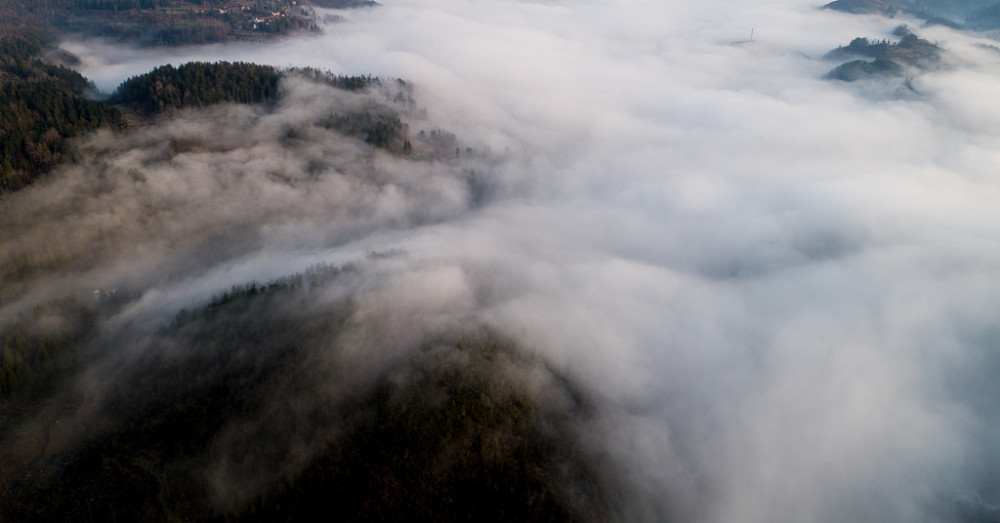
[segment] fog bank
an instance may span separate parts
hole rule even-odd
[[[170,52],[115,50],[91,42],[64,45],[83,59],[82,72],[105,89],[156,64],[201,59],[247,60],[407,79],[425,111],[409,128],[440,127],[456,133],[461,146],[491,152],[491,162],[473,159],[418,165],[377,153],[370,160],[388,184],[342,181],[305,191],[281,189],[265,179],[271,171],[287,173],[294,188],[302,180],[288,167],[319,157],[348,172],[365,151],[316,136],[305,145],[283,143],[271,129],[296,109],[259,117],[246,107],[186,115],[155,132],[227,137],[219,118],[241,120],[238,148],[181,155],[168,163],[185,181],[161,189],[181,217],[175,230],[158,231],[168,220],[151,225],[155,238],[187,238],[205,222],[253,228],[255,241],[221,252],[196,242],[186,256],[182,285],[151,283],[135,308],[174,310],[197,297],[183,288],[222,289],[238,280],[265,279],[324,260],[347,261],[367,251],[403,250],[406,256],[379,264],[363,294],[399,307],[392,323],[405,333],[415,325],[472,318],[499,330],[579,381],[602,406],[589,436],[629,473],[629,521],[952,521],[993,517],[1000,498],[995,370],[1000,259],[997,165],[1000,140],[995,93],[1000,55],[979,45],[992,42],[938,27],[918,31],[944,48],[946,66],[911,78],[906,97],[891,82],[850,85],[820,79],[832,66],[822,54],[859,36],[885,38],[902,20],[824,12],[809,2],[523,2],[411,0],[348,14],[321,37],[254,46],[223,46]],[[484,206],[472,205],[462,169],[487,172],[493,196]],[[25,200],[49,201],[59,182],[27,192]],[[123,169],[144,160],[122,149],[112,161]],[[236,169],[251,173],[240,183],[211,181]],[[182,211],[201,196],[211,202],[203,215]],[[140,272],[132,260],[100,261]],[[142,132],[126,140],[163,140]],[[255,181],[255,164],[268,164]]]

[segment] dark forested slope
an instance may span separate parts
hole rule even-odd
[[[29,31],[18,34],[0,34],[0,193],[25,186],[46,171],[70,159],[72,152],[66,139],[103,126],[115,126],[121,119],[120,111],[108,105],[87,99],[83,95],[88,83],[84,77],[71,69],[42,62],[37,57],[43,45],[42,37]]]
[[[363,364],[337,341],[339,334],[352,326],[352,300],[322,300],[323,292],[351,275],[351,270],[325,266],[263,285],[249,284],[231,289],[197,311],[185,311],[154,336],[116,346],[92,345],[87,353],[90,368],[114,368],[110,381],[100,386],[98,409],[87,412],[78,401],[60,396],[72,391],[46,393],[63,406],[60,425],[53,422],[42,432],[1,431],[0,511],[12,521],[171,521],[305,521],[332,517],[347,521],[601,521],[609,518],[614,473],[585,445],[578,430],[591,411],[587,398],[566,378],[492,331],[470,327],[427,337],[416,351]],[[43,444],[43,452],[33,459],[10,455],[9,450]]]
[[[123,104],[136,111],[148,114],[187,107],[200,107],[225,102],[253,104],[273,102],[277,98],[280,74],[274,67],[245,63],[220,62],[216,63],[192,62],[176,68],[169,64],[158,67],[149,73],[133,77],[123,82],[108,101],[114,104]]]

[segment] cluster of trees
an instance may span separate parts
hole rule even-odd
[[[310,67],[291,67],[282,70],[282,74],[289,74],[294,75],[319,83],[323,83],[336,88],[352,91],[359,91],[364,90],[371,86],[376,86],[381,85],[381,80],[370,75],[366,76],[354,76],[338,75],[326,70],[322,70]]]
[[[372,104],[363,110],[349,114],[342,115],[337,113],[329,115],[317,122],[322,127],[364,139],[368,143],[377,147],[386,148],[393,148],[396,143],[402,140],[404,125],[398,114],[387,107]]]
[[[98,417],[109,421],[106,431],[88,434],[86,428],[70,428],[81,440],[53,454],[18,466],[0,488],[0,512],[12,521],[94,520],[295,521],[337,518],[349,521],[389,520],[406,521],[569,521],[607,518],[607,485],[599,461],[582,447],[573,430],[575,421],[587,415],[586,399],[579,389],[510,342],[484,329],[471,329],[426,340],[424,348],[373,373],[370,380],[358,380],[346,394],[328,392],[331,376],[353,372],[329,344],[353,318],[352,299],[330,302],[309,290],[338,281],[346,271],[327,265],[267,284],[246,283],[218,296],[202,309],[180,315],[173,324],[144,339],[108,376]],[[240,482],[239,492],[221,502],[205,478],[210,471]],[[545,404],[547,386],[567,401]],[[531,385],[526,387],[518,372],[531,376]]]
[[[1000,28],[1000,3],[987,0],[966,1],[946,0],[836,0],[823,7],[850,13],[878,13],[893,17],[900,13],[925,20],[927,24],[938,24],[958,29],[991,30]]]
[[[71,296],[34,309],[31,317],[10,323],[0,323],[0,399],[45,385],[49,379],[59,371],[73,368],[77,363],[79,345],[93,333],[96,324],[94,312],[75,297]],[[42,327],[43,319],[59,317],[59,329]]]
[[[0,88],[0,192],[17,189],[30,183],[41,174],[70,159],[72,152],[66,139],[105,125],[112,125],[122,119],[119,111],[108,105],[88,100],[66,88],[58,81],[8,82]]]
[[[905,26],[899,26],[894,31],[894,35],[899,36],[900,40],[894,43],[887,39],[877,40],[872,40],[862,37],[855,38],[846,46],[840,46],[826,54],[826,59],[839,59],[862,56],[874,59],[893,60],[920,66],[921,62],[935,61],[939,58],[940,48],[929,41],[920,38]]]
[[[122,117],[118,110],[105,104],[86,99],[83,95],[89,83],[82,75],[65,67],[45,63],[35,58],[43,44],[41,35],[29,33],[0,37],[0,193],[20,188],[30,183],[43,173],[71,158],[72,152],[67,139],[102,126],[118,124]]]
[[[11,38],[0,42],[0,72],[6,75],[0,85],[0,192],[21,188],[52,168],[71,159],[74,153],[67,139],[103,126],[115,127],[124,123],[124,116],[112,104],[119,104],[147,116],[189,107],[201,107],[224,102],[255,104],[272,104],[279,95],[278,85],[283,75],[293,74],[341,89],[358,91],[381,84],[381,80],[370,76],[345,76],[310,68],[291,68],[280,70],[271,66],[248,63],[214,62],[192,62],[180,66],[164,65],[148,73],[132,77],[121,84],[107,103],[92,101],[82,96],[89,83],[78,73],[65,67],[46,64],[34,58],[41,48],[40,41]],[[405,127],[398,113],[390,107],[371,102],[360,110],[342,114],[331,114],[319,120],[316,125],[360,138],[377,147],[398,149]],[[433,135],[451,143],[455,138],[435,131]]]
[[[192,62],[176,67],[169,65],[160,66],[148,73],[132,77],[121,84],[108,101],[114,104],[122,104],[144,114],[150,114],[189,107],[201,107],[224,102],[255,104],[270,104],[277,99],[279,82],[282,76],[292,74],[341,89],[357,91],[380,84],[380,80],[371,76],[346,76],[311,68],[289,68],[280,70],[270,66],[250,63],[221,61],[212,63]],[[348,117],[326,126],[358,135],[358,129],[364,129],[371,143],[382,144],[394,136],[402,125],[398,116],[378,107],[373,107],[362,115]]]
[[[171,24],[166,27],[155,32],[150,41],[156,45],[164,46],[187,45],[195,45],[225,42],[230,39],[231,27],[222,20],[208,19],[175,24]]]
[[[121,84],[110,99],[111,103],[126,105],[141,113],[149,114],[188,107],[201,107],[222,102],[251,103],[272,103],[277,97],[280,74],[274,67],[240,62],[236,63],[224,62],[209,63],[201,62],[192,62],[176,67],[168,64],[157,68],[148,73],[130,78]]]
[[[428,132],[422,129],[418,135],[421,139],[432,145],[435,149],[446,153],[456,149],[456,157],[460,154],[458,147],[458,141],[457,137],[454,133],[441,129],[433,129]]]
[[[308,68],[291,68],[280,71],[270,66],[247,63],[214,62],[192,62],[176,67],[169,65],[161,66],[148,73],[130,78],[122,83],[110,99],[111,103],[122,104],[140,113],[149,115],[189,107],[201,107],[224,102],[256,104],[271,104],[278,98],[278,84],[283,74],[294,74],[346,90],[362,90],[381,83],[379,79],[368,76],[343,76]],[[401,141],[404,125],[397,112],[388,107],[371,102],[360,110],[346,114],[332,114],[320,119],[317,124],[322,127],[360,138],[377,147],[387,148]]]
[[[847,81],[852,81],[877,76],[898,76],[903,74],[903,64],[924,69],[932,67],[939,62],[941,49],[933,43],[920,38],[903,25],[896,28],[892,33],[901,39],[894,43],[886,39],[872,40],[862,37],[855,38],[846,46],[840,46],[830,52],[824,57],[829,60],[845,60],[854,59],[840,65],[827,74],[826,78]],[[856,59],[859,57],[864,57],[872,60]]]
[[[903,71],[902,67],[897,63],[893,61],[881,58],[877,58],[871,61],[863,60],[855,60],[839,65],[828,73],[824,78],[849,82],[876,77],[898,76],[902,75]]]
[[[302,16],[291,15],[292,0],[255,0],[240,3],[240,8],[225,8],[231,4],[218,0],[48,0],[39,2],[0,0],[0,193],[23,188],[54,167],[71,160],[74,154],[68,139],[104,126],[115,128],[125,123],[122,113],[111,105],[87,99],[83,94],[90,85],[82,75],[65,67],[45,63],[36,58],[57,32],[52,25],[104,35],[140,39],[151,35],[161,45],[222,41],[231,38],[239,23],[244,31],[255,16],[268,18],[256,30],[278,32],[300,29],[310,22],[308,9]],[[311,69],[279,71],[271,67],[245,63],[192,63],[176,68],[168,65],[124,82],[109,103],[127,105],[147,114],[187,107],[199,107],[221,102],[270,103],[276,98],[280,75],[293,72],[342,89],[362,90],[380,81],[369,76],[342,76]],[[376,146],[388,146],[398,135],[401,124],[397,116],[368,111],[362,114],[336,118],[330,126],[359,136]],[[363,2],[346,2],[352,6],[371,4]],[[348,7],[344,2],[334,1],[338,7]]]
[[[282,75],[293,74],[342,89],[355,91],[382,84],[379,79],[369,76],[344,76],[309,68],[292,68],[280,70],[270,66],[247,63],[214,62],[192,62],[180,66],[164,65],[148,73],[130,78],[122,83],[110,99],[111,103],[124,105],[144,114],[152,114],[189,107],[201,107],[223,102],[272,104],[278,97],[278,84]],[[404,125],[398,113],[389,107],[371,102],[361,109],[347,114],[332,114],[320,119],[317,124],[321,127],[364,139],[368,143],[377,147],[390,148],[402,141]]]

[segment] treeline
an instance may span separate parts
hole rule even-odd
[[[381,83],[379,79],[371,76],[352,76],[338,75],[310,67],[278,69],[272,66],[241,62],[218,61],[213,63],[203,62],[190,62],[177,67],[170,65],[161,66],[148,73],[131,77],[120,85],[110,99],[109,103],[125,105],[139,112],[150,114],[189,107],[202,107],[218,103],[229,102],[253,104],[274,102],[278,94],[278,84],[282,76],[294,75],[344,90],[359,91]]]
[[[941,49],[929,41],[920,38],[902,25],[894,31],[894,35],[902,37],[899,41],[894,43],[886,39],[878,40],[872,40],[862,37],[855,38],[846,46],[841,46],[827,53],[826,59],[839,59],[862,56],[874,59],[895,60],[912,65],[920,66],[937,60]]]
[[[125,122],[121,112],[111,105],[86,99],[83,95],[90,84],[82,75],[66,67],[47,64],[35,58],[43,46],[41,38],[7,37],[0,40],[0,193],[25,187],[45,172],[72,159],[73,151],[67,139],[104,126],[115,127]],[[177,67],[166,65],[124,81],[109,100],[109,104],[120,104],[144,115],[159,114],[189,107],[203,107],[224,102],[251,104],[272,104],[278,99],[281,76],[292,74],[341,89],[359,91],[381,84],[379,79],[369,76],[345,76],[310,68],[292,68],[279,70],[271,66],[239,62],[192,62]],[[332,114],[320,119],[316,125],[358,137],[375,146],[388,148],[401,140],[404,126],[398,114],[388,107],[371,102],[359,110],[344,114]]]
[[[376,147],[389,148],[403,139],[404,125],[398,113],[390,107],[371,102],[356,111],[346,114],[330,114],[318,120],[317,124],[321,127],[357,137]],[[296,75],[308,80],[326,84],[336,88],[352,91],[362,91],[372,86],[382,86],[381,79],[370,76],[352,76],[336,75],[329,71],[323,71],[310,67],[285,69],[283,73]]]
[[[282,76],[292,74],[341,89],[359,91],[381,83],[379,79],[369,76],[345,76],[310,68],[291,68],[280,70],[270,66],[247,63],[214,62],[192,62],[176,67],[169,65],[161,66],[148,73],[130,78],[123,83],[110,98],[110,102],[127,106],[139,113],[150,115],[190,107],[201,107],[224,102],[255,104],[272,104],[278,97],[278,85]],[[398,113],[389,107],[372,102],[346,114],[331,114],[319,119],[316,125],[360,138],[377,147],[389,147],[401,139],[404,125]]]
[[[322,70],[310,67],[289,67],[281,70],[282,74],[299,76],[308,80],[329,85],[336,88],[352,91],[358,91],[366,89],[371,86],[381,85],[381,80],[370,75],[364,76],[354,76],[338,75],[326,70]]]
[[[82,96],[89,83],[82,75],[66,67],[47,64],[35,58],[42,46],[40,35],[9,36],[0,40],[0,193],[20,188],[30,183],[43,173],[71,158],[71,150],[67,139],[106,125],[113,125],[121,120],[121,113],[113,107],[86,99]]]
[[[280,74],[274,67],[242,62],[235,63],[225,62],[208,63],[204,62],[192,62],[176,67],[168,64],[157,68],[148,73],[130,78],[121,84],[112,96],[110,102],[127,106],[141,113],[149,114],[188,107],[200,107],[225,102],[231,102],[252,104],[273,102],[277,98]]]
[[[318,122],[319,126],[363,139],[368,143],[377,147],[388,148],[401,138],[404,125],[398,114],[390,109],[375,104],[371,104],[359,111],[349,114],[332,114],[323,118]]]
[[[253,104],[274,102],[278,95],[278,83],[284,75],[294,75],[344,90],[359,91],[382,82],[373,76],[354,76],[336,75],[330,72],[308,67],[279,69],[271,66],[242,62],[221,62],[190,62],[177,67],[168,64],[157,68],[148,73],[131,77],[120,85],[108,101],[114,104],[121,104],[143,113],[150,114],[189,107],[201,107],[226,102]]]

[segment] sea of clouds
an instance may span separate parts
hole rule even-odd
[[[111,147],[104,164],[69,168],[64,180],[85,180],[87,169],[139,169],[156,186],[122,223],[153,211],[156,234],[128,233],[135,257],[97,262],[85,272],[108,287],[126,279],[143,294],[117,321],[168,315],[235,283],[273,278],[325,261],[346,262],[373,251],[401,250],[407,255],[379,265],[357,289],[393,315],[394,333],[474,318],[513,338],[583,384],[602,409],[588,436],[627,472],[631,504],[622,519],[657,521],[949,521],[966,514],[992,515],[1000,501],[999,386],[1000,202],[1000,56],[990,39],[935,26],[916,31],[945,49],[940,70],[909,73],[909,81],[842,83],[821,79],[834,65],[821,56],[856,37],[888,38],[895,25],[919,21],[841,14],[798,0],[609,1],[387,0],[381,8],[347,11],[321,35],[264,44],[236,44],[172,50],[138,50],[92,41],[68,41],[63,46],[83,59],[81,71],[105,91],[160,64],[204,60],[246,61],[406,79],[424,112],[410,116],[410,130],[444,128],[487,158],[412,163],[315,134],[303,142],[280,142],[284,132],[332,95],[315,86],[286,82],[285,104],[267,115],[239,107],[186,113],[160,130],[136,130],[127,145],[107,146],[108,136],[88,137],[91,148]],[[85,206],[84,216],[104,216],[103,207],[74,200],[71,182],[55,180],[25,192],[23,207],[43,216],[46,201]],[[146,158],[166,134],[210,136],[221,145],[157,162]],[[338,174],[306,187],[305,160],[319,158]],[[470,168],[488,178],[490,198],[475,203],[465,179]],[[39,297],[53,295],[79,275],[28,284]],[[248,241],[221,250],[209,232],[222,225]],[[61,224],[72,229],[79,216],[68,210]]]

